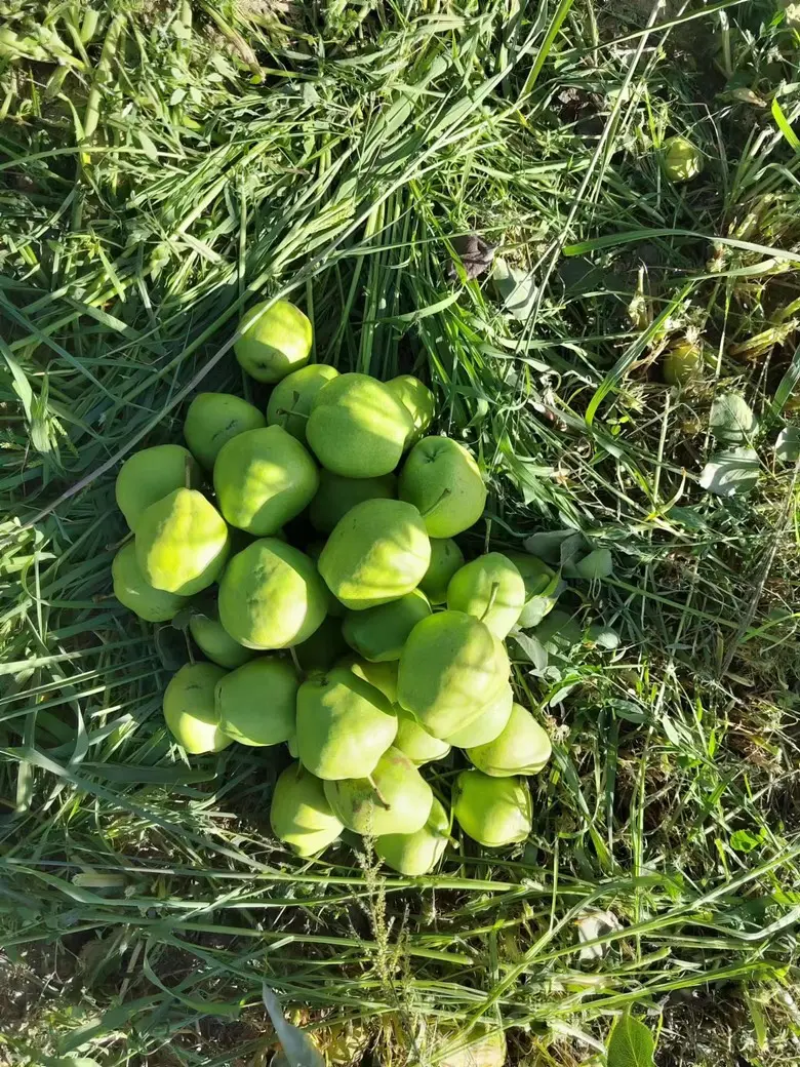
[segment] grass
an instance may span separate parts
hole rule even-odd
[[[0,679],[0,1061],[45,1066],[262,1064],[273,1040],[259,1000],[264,975],[339,1064],[433,1061],[431,1033],[470,1035],[482,1018],[506,1028],[513,1065],[599,1064],[613,1018],[628,1007],[656,1033],[659,1065],[769,1065],[797,1061],[800,1044],[797,925],[800,914],[796,467],[776,460],[775,436],[797,416],[799,263],[797,34],[773,3],[529,3],[525,0],[115,3],[6,2],[2,15],[17,38],[0,43],[0,435],[1,440]],[[489,511],[470,544],[520,547],[532,533],[572,526],[613,553],[613,575],[573,582],[562,603],[578,624],[575,636],[517,646],[516,687],[549,727],[556,751],[549,771],[534,781],[535,829],[524,849],[493,855],[464,839],[436,877],[412,881],[390,875],[346,845],[303,865],[277,846],[264,819],[279,762],[241,749],[187,762],[170,743],[160,716],[160,692],[187,651],[180,632],[141,625],[112,599],[109,564],[125,530],[112,502],[117,463],[139,444],[179,439],[186,399],[199,387],[228,388],[263,404],[262,389],[243,378],[229,349],[241,310],[254,298],[283,294],[301,304],[315,322],[317,359],[379,375],[418,371],[437,392],[440,428],[473,447],[492,491]],[[714,396],[739,390],[759,417],[757,484],[751,493],[719,498],[701,488]],[[491,281],[448,281],[449,241],[476,229],[521,275],[523,309],[512,315]],[[669,388],[660,372],[666,348],[689,331],[705,339],[708,369],[703,382]],[[706,156],[702,177],[673,186],[661,171],[660,146],[675,132],[690,138]],[[577,937],[592,912],[608,913],[590,960]],[[433,785],[446,797],[453,768],[436,764]]]

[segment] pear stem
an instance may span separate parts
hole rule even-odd
[[[295,667],[299,675],[303,677],[305,673],[302,668],[294,646],[289,646],[289,652]]]
[[[192,489],[192,467],[190,459],[186,458],[184,465],[184,484],[186,489]]]
[[[390,811],[391,807],[381,792],[371,773],[366,777],[372,787],[384,808]]]
[[[490,596],[486,607],[479,620],[483,623],[495,604],[499,590],[499,583],[496,582],[491,585]]]
[[[276,415],[284,415],[306,420],[310,419],[310,415],[305,413],[300,412],[293,409],[288,409],[282,408],[277,411]]]
[[[446,487],[433,504],[420,513],[422,518],[424,518],[434,511],[445,498],[450,495],[451,489]]]

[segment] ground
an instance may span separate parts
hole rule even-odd
[[[5,0],[0,48],[0,481],[3,503],[0,527],[0,1062],[65,1067],[266,1064],[275,1042],[259,1000],[264,976],[337,1064],[435,1062],[436,1040],[486,1021],[504,1026],[512,1065],[600,1064],[613,1022],[627,1009],[654,1034],[658,1067],[763,1067],[800,1061],[796,925],[800,910],[797,546],[798,221],[800,40],[794,10],[772,2],[604,3],[587,0],[370,0],[64,3]],[[390,875],[351,841],[302,864],[274,841],[265,815],[281,758],[238,749],[187,762],[163,729],[160,693],[188,650],[181,631],[141,624],[111,596],[110,561],[126,530],[112,499],[118,463],[137,446],[179,439],[187,399],[200,388],[228,388],[264,405],[267,393],[241,373],[229,348],[243,308],[278,293],[301,305],[315,324],[315,358],[384,377],[414,371],[431,385],[439,402],[436,427],[471,446],[491,490],[486,516],[464,545],[551,551],[556,565],[600,549],[595,570],[568,577],[560,629],[528,634],[513,647],[516,690],[550,729],[553,763],[533,781],[534,831],[526,846],[491,854],[462,838],[437,875],[415,882]],[[699,151],[703,171],[684,183],[667,173],[665,142],[683,136]],[[490,270],[449,270],[459,239],[474,233],[496,250]],[[531,536],[565,529],[582,533],[561,546]],[[444,762],[432,774],[446,797],[455,767]]]

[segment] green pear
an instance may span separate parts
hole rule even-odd
[[[327,534],[333,530],[342,517],[356,505],[368,500],[377,499],[397,499],[397,480],[394,474],[388,474],[375,478],[347,478],[323,469],[320,473],[320,481],[319,488],[309,508],[309,518],[313,527],[320,532]]]
[[[386,383],[387,387],[404,406],[410,417],[412,425],[405,442],[405,449],[409,448],[421,438],[432,422],[435,412],[435,400],[431,391],[416,377],[409,375],[403,375],[395,378]]]
[[[448,738],[449,744],[462,749],[485,744],[500,736],[511,716],[513,703],[513,691],[509,683],[505,683],[497,695],[481,712],[477,718],[458,730]]]
[[[341,519],[327,541],[319,560],[319,570],[328,587],[347,608],[358,611],[387,603],[413,591],[428,568],[430,557],[430,543],[420,513],[411,505],[396,500],[369,500],[355,506]]]
[[[214,701],[215,686],[227,673],[221,668],[209,662],[184,665],[171,679],[165,691],[163,701],[163,711],[167,727],[178,742],[189,754],[200,754],[220,751],[232,744],[232,738],[226,735],[221,728]]]
[[[484,555],[466,564],[453,575],[447,588],[447,606],[449,610],[463,611],[480,619],[495,636],[501,639],[505,637],[517,623],[526,599],[524,582],[518,570],[512,561],[500,553],[493,552]]]
[[[417,589],[394,601],[362,611],[348,613],[345,617],[342,630],[345,640],[362,658],[373,662],[399,660],[402,649],[411,631],[418,622],[431,614],[431,608],[426,596]]]
[[[391,704],[395,705],[397,701],[397,687],[398,665],[397,661],[387,661],[376,663],[356,659],[351,655],[343,659],[340,665],[345,666],[358,676],[380,690]]]
[[[414,445],[401,471],[399,483],[399,498],[416,506],[424,517],[427,530],[431,538],[450,538],[473,526],[482,515],[487,497],[487,491],[476,462],[464,447],[452,439],[438,436],[423,437]]]
[[[436,867],[448,843],[450,827],[448,814],[438,800],[434,797],[429,816],[424,826],[418,831],[408,834],[389,834],[378,837],[375,842],[375,852],[389,867],[401,874],[410,877],[422,876],[429,873]]]
[[[504,777],[516,775],[531,775],[541,771],[551,756],[551,743],[547,734],[527,709],[515,703],[505,727],[492,741],[466,748],[466,755],[478,770],[493,777]]]
[[[271,746],[287,741],[295,732],[296,701],[299,684],[297,673],[290,663],[275,657],[259,657],[229,673],[218,682],[215,691],[215,702],[221,727],[227,735],[242,744],[255,747]]]
[[[305,858],[310,857],[323,850],[337,838],[343,829],[341,822],[333,812],[325,796],[323,784],[298,762],[294,762],[283,771],[277,780],[273,793],[270,814],[271,824],[275,836],[288,845],[299,856]]]
[[[307,639],[294,647],[294,656],[301,670],[305,672],[330,670],[347,651],[348,647],[342,635],[340,621],[328,615],[317,630]]]
[[[377,477],[390,473],[398,465],[412,421],[404,407],[384,384],[364,374],[348,373],[333,379],[315,397],[306,431],[308,443],[323,466],[334,473],[351,478]]]
[[[300,760],[306,768],[318,777],[328,780],[365,777],[372,773],[379,759],[392,743],[396,735],[398,725],[396,712],[383,693],[346,668],[338,667],[321,676],[311,677],[300,686],[297,698],[297,742]]]
[[[529,790],[522,779],[511,777],[497,778],[486,775],[477,770],[470,769],[462,772],[458,777],[454,791],[453,812],[463,831],[474,840],[487,847],[494,848],[525,840],[530,832],[532,824],[532,803]]]
[[[444,740],[476,719],[501,688],[507,677],[502,671],[498,645],[487,627],[474,617],[461,612],[446,611],[426,617],[414,627],[401,654],[398,679],[398,700],[401,706],[412,713],[428,732]]]
[[[276,385],[270,396],[267,408],[267,424],[280,426],[304,445],[306,442],[306,429],[314,399],[319,391],[332,379],[338,377],[339,373],[334,367],[322,364],[311,364],[291,373]]]
[[[238,434],[221,449],[214,466],[214,485],[221,513],[228,522],[254,536],[272,536],[287,522],[298,515],[310,502],[317,490],[319,479],[316,465],[305,447],[278,425]]]
[[[184,424],[184,437],[191,452],[206,470],[212,470],[219,451],[230,439],[244,432],[265,427],[265,418],[255,406],[234,394],[209,392],[198,394],[189,406]]]
[[[518,569],[525,585],[526,600],[518,621],[520,628],[525,629],[538,625],[542,620],[555,606],[563,586],[555,571],[538,557],[520,552],[511,551],[504,553]]]
[[[255,652],[242,646],[229,635],[220,622],[217,614],[205,614],[198,611],[190,617],[188,626],[192,638],[206,657],[213,662],[229,670],[238,668],[253,658]]]
[[[254,542],[231,559],[220,581],[218,605],[221,622],[230,636],[247,648],[268,650],[290,647],[306,640],[315,632],[325,618],[327,597],[324,585],[312,560],[297,549],[276,538],[264,538]]]
[[[137,561],[134,541],[129,541],[116,554],[111,566],[114,594],[118,601],[140,618],[149,622],[165,622],[173,619],[188,602],[186,598],[177,594],[157,589],[148,583]]]
[[[265,383],[275,383],[304,366],[308,361],[311,351],[313,336],[312,324],[302,311],[287,301],[279,300],[269,305],[271,301],[264,301],[254,305],[243,317],[238,326],[239,336],[234,344],[235,356],[242,367],[252,378]]]
[[[370,776],[324,782],[325,794],[333,810],[347,828],[354,832],[378,837],[387,834],[412,834],[421,829],[429,817],[433,801],[432,789],[411,761],[396,748],[389,748],[379,759]]]
[[[146,509],[138,519],[135,542],[137,561],[147,581],[156,588],[191,597],[216,581],[226,562],[229,551],[229,533],[224,520],[210,502],[197,490],[177,489]]]
[[[419,587],[426,595],[431,603],[435,605],[445,604],[447,597],[447,587],[451,578],[464,565],[464,556],[458,544],[450,538],[443,539],[431,538],[431,559],[429,567],[420,583]]]
[[[418,723],[411,713],[398,706],[398,731],[394,746],[404,753],[415,765],[420,766],[427,763],[445,758],[451,750],[451,746],[448,742],[440,740],[429,733]]]
[[[185,447],[174,444],[167,444],[144,449],[136,452],[127,459],[120,469],[115,484],[115,495],[117,504],[131,530],[135,532],[140,518],[148,507],[181,488],[195,488],[201,484],[202,474],[194,458]]]

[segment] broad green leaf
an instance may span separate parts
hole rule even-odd
[[[515,318],[521,321],[527,320],[533,308],[537,295],[537,289],[532,272],[527,272],[510,265],[501,257],[496,257],[492,274],[493,281],[507,311]]]
[[[613,558],[609,549],[601,548],[592,551],[574,564],[574,569],[578,577],[588,581],[599,580],[613,575]]]
[[[714,453],[700,474],[700,484],[707,491],[724,498],[729,498],[750,492],[758,482],[759,474],[759,462],[757,454],[753,448],[741,447]]]
[[[537,671],[542,671],[548,666],[548,652],[537,637],[518,632],[513,634],[513,638],[520,650],[523,656],[535,667]]]
[[[751,408],[740,394],[730,392],[718,396],[713,403],[710,416],[710,430],[717,440],[734,445],[747,444],[757,431],[758,422]]]
[[[761,838],[755,836],[745,829],[735,831],[731,836],[730,841],[731,848],[738,852],[749,853],[759,846],[762,842]]]
[[[649,1029],[626,1012],[616,1023],[609,1040],[607,1052],[607,1067],[654,1067],[654,1041]]]
[[[774,447],[775,456],[778,461],[784,463],[796,463],[800,457],[800,428],[789,426],[781,430]]]

